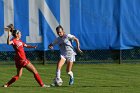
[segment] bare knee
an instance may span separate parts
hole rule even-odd
[[[21,74],[20,74],[15,75],[19,78],[23,75]]]
[[[38,73],[35,67],[34,67],[31,63],[27,65],[26,68],[26,69],[34,74]]]

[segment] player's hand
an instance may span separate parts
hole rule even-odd
[[[10,31],[10,28],[4,28],[5,31]]]
[[[12,36],[11,35],[11,33],[9,29],[8,31],[8,37]]]
[[[77,49],[79,53],[83,53],[83,51],[79,48]]]
[[[36,49],[38,47],[36,46],[32,46]]]
[[[49,49],[53,49],[53,45],[51,43],[48,47]]]

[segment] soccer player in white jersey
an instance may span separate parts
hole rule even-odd
[[[57,44],[59,45],[60,50],[61,54],[60,55],[60,59],[57,64],[56,73],[56,79],[61,79],[61,69],[65,62],[65,61],[67,62],[67,66],[66,71],[69,76],[70,76],[69,85],[73,85],[74,83],[74,76],[72,70],[73,62],[75,61],[75,57],[76,53],[72,45],[72,41],[75,41],[77,46],[77,51],[81,53],[82,52],[80,48],[79,40],[73,35],[69,34],[65,34],[65,33],[62,26],[60,24],[57,28],[56,26],[56,31],[59,37],[56,38],[48,47],[49,49],[53,49],[53,46]]]

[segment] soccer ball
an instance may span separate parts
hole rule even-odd
[[[55,86],[62,86],[63,82],[61,78],[55,78],[54,81]]]

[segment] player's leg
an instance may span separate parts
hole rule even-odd
[[[68,74],[72,77],[73,77],[72,66],[73,68],[73,62],[69,61],[67,61],[67,66],[66,70]]]
[[[44,85],[44,84],[39,74],[38,73],[38,72],[34,66],[30,63],[25,66],[26,69],[34,74],[34,77],[40,86],[43,87]]]
[[[56,73],[56,78],[60,78],[61,76],[61,69],[64,64],[66,60],[61,54],[61,57],[57,64]]]
[[[56,85],[56,81],[60,81],[60,79],[62,83],[63,82],[61,78],[61,69],[64,64],[66,60],[64,56],[63,57],[61,54],[60,59],[57,63],[56,74],[56,76],[52,84],[50,85],[52,86],[56,86],[55,83]]]
[[[75,60],[75,56],[72,56],[68,58],[67,61],[67,66],[66,71],[70,77],[69,84],[70,85],[74,84],[74,76],[72,71],[73,63]]]
[[[69,85],[75,84],[74,83],[74,76],[72,71],[73,63],[74,62],[68,61],[67,62],[67,66],[66,70],[68,75],[70,76]]]
[[[8,87],[9,86],[16,81],[22,76],[22,72],[23,68],[17,68],[17,75],[16,75],[13,77],[12,78],[9,82],[4,85],[4,87]]]

